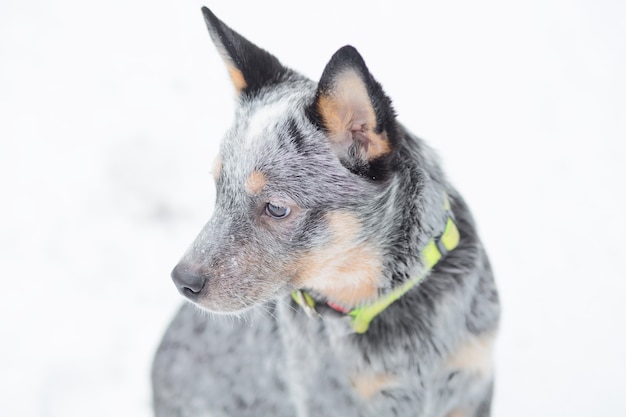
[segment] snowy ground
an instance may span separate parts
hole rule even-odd
[[[626,202],[626,3],[618,1],[500,1],[404,2],[349,1],[281,2],[213,2],[207,4],[226,22],[303,73],[317,79],[330,55],[346,42],[356,46],[393,99],[401,120],[440,151],[449,174],[472,206],[495,267],[504,305],[504,315],[497,353],[498,379],[495,416],[626,416],[626,302],[626,274],[623,270]],[[213,191],[209,169],[219,140],[231,119],[232,92],[224,68],[208,37],[199,10],[202,2],[152,0],[89,2],[74,0],[0,1],[0,207],[0,415],[32,417],[150,416],[149,365],[159,337],[180,301],[168,273],[211,212]]]

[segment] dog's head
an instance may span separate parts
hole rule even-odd
[[[317,84],[283,66],[274,56],[252,44],[227,26],[206,8],[203,12],[211,36],[225,63],[238,97],[235,121],[223,140],[214,168],[217,194],[213,216],[171,274],[181,293],[201,307],[212,312],[234,313],[302,288],[342,306],[352,307],[377,297],[380,290],[390,285],[384,261],[388,251],[389,225],[398,214],[396,170],[400,136],[390,101],[368,70],[359,53],[350,46],[343,47],[332,56]]]

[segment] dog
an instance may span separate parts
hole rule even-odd
[[[445,177],[435,152],[398,122],[391,102],[354,47],[344,46],[330,58],[317,84],[281,64],[276,57],[252,44],[203,7],[205,22],[233,83],[238,101],[234,124],[226,133],[212,171],[216,186],[216,203],[213,215],[171,273],[176,287],[188,300],[173,319],[156,353],[152,369],[153,403],[155,416],[326,416],[489,417],[494,381],[493,352],[501,308],[489,261],[466,203]]]

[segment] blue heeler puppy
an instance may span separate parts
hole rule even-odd
[[[226,134],[214,167],[216,205],[213,215],[171,274],[178,290],[194,304],[185,304],[174,319],[156,353],[153,369],[154,408],[157,416],[339,416],[389,416],[432,417],[489,416],[493,385],[492,349],[499,321],[499,303],[490,265],[465,202],[444,177],[435,153],[397,121],[390,101],[354,47],[344,46],[332,56],[317,84],[281,64],[274,56],[250,43],[205,8],[203,12],[212,39],[224,60],[239,99],[234,125]],[[224,319],[219,313],[241,318]]]

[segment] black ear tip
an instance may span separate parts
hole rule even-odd
[[[357,59],[355,60],[361,59],[362,61],[362,58],[360,54],[357,50],[356,48],[351,45],[346,45],[342,47],[334,54],[338,57],[347,58],[345,59],[353,60]]]
[[[355,64],[359,67],[365,66],[364,60],[356,48],[350,45],[347,45],[342,47],[335,53],[331,59],[332,61],[339,62]]]
[[[205,6],[204,5],[201,9],[202,12],[205,20],[207,24],[213,25],[219,20],[215,14],[212,13],[210,9]]]
[[[353,46],[351,45],[346,45],[342,47],[336,52],[349,53],[358,53],[357,49]]]
[[[336,51],[331,58],[327,67],[330,72],[341,70],[347,67],[357,69],[364,75],[368,73],[368,70],[364,60],[356,48],[350,45],[345,45]]]

